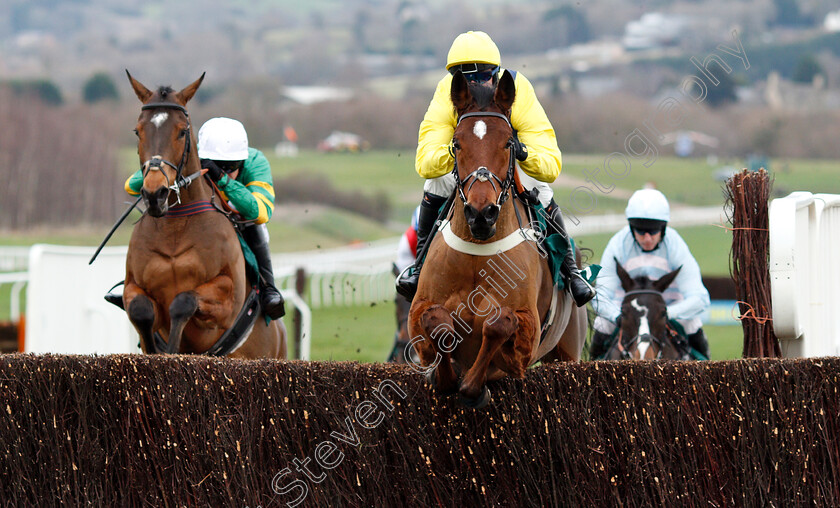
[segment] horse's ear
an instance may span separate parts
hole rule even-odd
[[[621,282],[622,288],[626,291],[632,290],[635,284],[633,280],[628,273],[619,262],[617,258],[614,259],[616,266],[617,273]]]
[[[202,75],[195,81],[177,93],[176,96],[183,104],[186,104],[195,94],[202,82],[204,78],[206,73],[202,73]]]
[[[494,100],[499,107],[506,113],[510,111],[515,99],[515,92],[516,92],[514,79],[512,75],[509,71],[505,70],[496,88]]]
[[[461,71],[457,71],[453,76],[452,81],[450,95],[453,104],[459,116],[472,102],[472,96],[466,79]]]
[[[679,273],[682,267],[682,265],[675,270],[665,275],[656,281],[652,283],[653,288],[660,292],[664,291],[668,288]]]
[[[141,83],[130,75],[129,71],[126,68],[126,73],[133,89],[135,93],[141,102],[145,103],[153,93]]]

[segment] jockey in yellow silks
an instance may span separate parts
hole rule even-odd
[[[418,236],[417,253],[421,252],[429,237],[440,208],[455,189],[455,178],[452,173],[455,161],[451,145],[457,121],[456,112],[450,97],[452,75],[460,70],[469,82],[496,84],[502,72],[500,53],[496,45],[485,32],[471,31],[459,35],[452,44],[447,57],[447,74],[439,82],[419,130],[415,167],[418,174],[426,179],[418,222]],[[553,198],[553,192],[548,183],[553,182],[561,171],[562,161],[554,130],[537,98],[533,86],[522,73],[511,72],[515,77],[516,97],[512,107],[510,120],[515,133],[515,153],[518,164],[519,177],[526,189],[535,189],[539,200],[549,215],[549,233],[566,234],[561,212]],[[563,272],[569,282],[572,294],[578,306],[584,306],[595,294],[595,289],[581,276],[575,261],[573,252],[569,251],[563,263]],[[413,270],[406,271],[397,282],[397,291],[410,300],[414,297],[423,260],[418,258]]]

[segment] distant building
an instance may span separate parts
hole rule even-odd
[[[642,15],[640,19],[627,23],[622,41],[623,46],[629,50],[639,50],[660,48],[677,45],[680,41],[683,33],[689,25],[689,21],[687,17],[654,12]]]
[[[341,101],[350,99],[353,95],[352,89],[334,87],[320,86],[285,86],[282,91],[282,97],[285,102],[290,102],[305,106],[330,101]]]
[[[825,78],[821,75],[815,76],[814,81],[809,84],[795,83],[781,78],[777,72],[773,71],[768,76],[765,82],[756,84],[755,102],[768,105],[771,109],[780,110],[812,111],[813,112],[840,109],[840,90],[825,87]]]

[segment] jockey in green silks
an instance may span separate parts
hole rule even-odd
[[[262,152],[249,146],[246,130],[240,121],[228,118],[218,117],[209,120],[203,124],[198,133],[198,152],[202,166],[221,192],[223,196],[243,219],[251,222],[240,229],[243,238],[253,252],[259,266],[261,303],[265,313],[272,319],[278,319],[285,314],[284,299],[275,286],[269,246],[269,233],[266,225],[274,210],[274,192],[270,164]],[[125,182],[125,190],[132,195],[139,195],[143,185],[143,170],[139,170]]]

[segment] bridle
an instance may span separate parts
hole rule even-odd
[[[625,347],[622,342],[623,336],[623,331],[620,327],[615,347],[619,351],[621,358],[626,360],[631,358],[631,353],[629,349],[634,349],[641,340],[641,336],[637,333],[630,343]],[[653,289],[639,289],[635,290],[631,290],[625,294],[625,299],[630,296],[644,294],[649,294],[662,295],[660,291]],[[658,352],[656,358],[658,360],[662,358],[664,348],[663,339],[659,338],[652,334],[649,334],[650,340],[658,346]]]
[[[177,204],[181,204],[180,193],[180,189],[188,187],[195,179],[201,176],[201,172],[197,172],[186,177],[182,176],[182,172],[188,161],[191,150],[191,122],[186,108],[178,104],[163,102],[157,102],[142,105],[141,110],[148,110],[160,108],[174,109],[180,111],[185,115],[187,122],[185,137],[185,147],[180,162],[177,166],[173,163],[163,158],[159,155],[154,155],[140,166],[144,178],[153,171],[160,171],[166,180],[168,189],[175,192],[177,200]],[[175,181],[171,183],[167,175],[161,170],[164,164],[170,167],[176,171],[176,176]]]
[[[467,203],[464,187],[468,193],[476,182],[484,182],[489,181],[493,187],[494,191],[499,193],[495,205],[499,207],[506,201],[510,194],[508,191],[514,182],[515,159],[513,138],[512,135],[508,142],[509,153],[509,164],[505,180],[502,180],[493,173],[486,166],[481,166],[461,180],[458,174],[458,169],[457,154],[453,153],[455,161],[453,172],[456,182],[456,187],[460,197],[464,203]],[[459,117],[456,127],[460,124],[463,119],[471,117],[494,117],[503,119],[513,132],[512,126],[508,117],[500,113],[494,112],[469,112]],[[499,188],[497,189],[496,182],[498,182]]]

